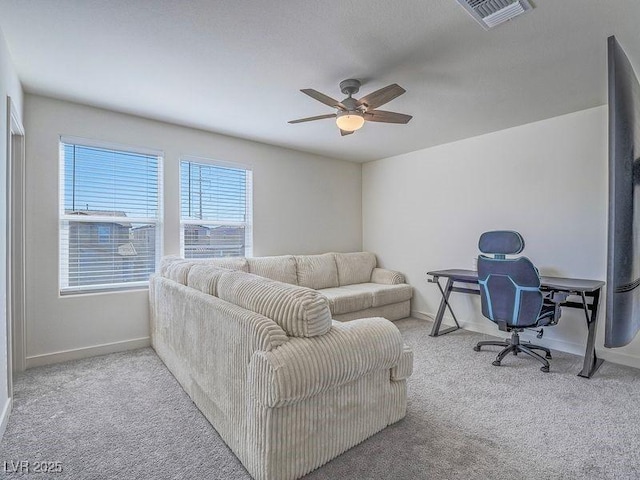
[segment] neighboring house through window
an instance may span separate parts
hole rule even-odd
[[[180,164],[181,184],[181,240],[182,252],[185,258],[199,258],[245,256],[252,256],[252,171],[243,167],[212,162],[200,159],[183,159]]]
[[[120,148],[84,140],[62,137],[60,145],[60,289],[61,294],[141,287],[147,285],[149,277],[156,269],[161,249],[161,190],[160,186],[162,153],[124,147]]]

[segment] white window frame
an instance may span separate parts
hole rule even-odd
[[[245,257],[253,257],[253,169],[249,166],[243,164],[210,159],[210,158],[194,156],[182,156],[179,161],[179,198],[180,232],[180,253],[183,258],[185,256],[184,225],[223,226],[243,226],[245,230]],[[182,216],[182,162],[191,162],[193,163],[231,169],[243,170],[247,172],[245,190],[246,194],[245,198],[246,218],[245,222],[228,222],[194,219],[184,219]]]
[[[133,224],[137,223],[152,224],[156,227],[155,237],[156,241],[155,250],[155,270],[158,270],[164,244],[163,237],[164,202],[163,177],[164,151],[158,150],[70,136],[62,135],[59,138],[59,203],[58,240],[59,286],[58,290],[60,296],[120,291],[125,291],[148,288],[149,281],[127,282],[94,285],[76,286],[69,286],[69,264],[62,261],[64,249],[68,250],[68,235],[64,235],[64,226],[66,222],[94,222],[116,223],[120,221]],[[64,144],[70,144],[99,149],[120,151],[135,154],[153,156],[158,157],[158,212],[157,217],[121,217],[93,215],[89,216],[70,215],[65,213],[65,187]]]

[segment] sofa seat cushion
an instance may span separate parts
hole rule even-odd
[[[326,334],[330,330],[332,319],[327,298],[313,290],[276,281],[255,275],[238,271],[232,271],[222,275],[218,280],[217,291],[219,298],[272,319],[290,336],[297,337],[312,337]]]
[[[283,256],[259,257],[251,258],[247,258],[248,265],[250,273],[274,280],[298,286],[296,260],[293,255],[285,255]]]
[[[387,285],[371,283],[362,283],[332,288],[322,289],[318,291],[327,297],[333,315],[339,315],[353,312],[369,308],[382,306],[402,302],[411,299],[413,291],[411,286],[406,284],[394,285]]]
[[[413,289],[409,284],[389,285],[372,284],[374,289],[373,307],[377,307],[397,303],[410,300],[413,295]]]
[[[295,256],[297,268],[297,275],[298,285],[316,290],[339,286],[337,265],[336,267],[335,257],[333,253],[318,255],[305,255]]]
[[[372,253],[368,252],[356,252],[354,253],[335,253],[335,260],[338,273],[339,285],[342,286],[370,282],[373,270],[376,266],[377,262],[376,256]]]
[[[343,288],[352,289],[359,292],[369,292],[372,296],[372,307],[377,307],[401,302],[406,301],[411,299],[413,294],[413,290],[411,286],[407,284],[390,285],[371,283],[363,283],[355,285],[350,285]]]
[[[352,289],[348,289],[344,287],[335,287],[318,290],[328,299],[331,312],[333,315],[337,315],[366,309],[372,307],[372,303],[373,297],[370,292],[364,291],[357,291]]]

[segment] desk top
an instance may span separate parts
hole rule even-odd
[[[561,291],[592,292],[600,289],[605,285],[605,281],[545,276],[540,276],[541,283],[541,287]],[[448,270],[431,271],[426,273],[434,278],[439,277],[451,278],[454,281],[465,283],[472,283],[477,284],[478,280],[477,271],[461,269],[446,269]]]

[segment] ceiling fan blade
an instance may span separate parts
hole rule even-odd
[[[395,83],[373,92],[359,100],[359,103],[366,105],[367,109],[374,109],[387,103],[406,92],[407,91]]]
[[[322,119],[335,118],[337,114],[324,114],[326,115],[322,115],[293,120],[288,122],[289,124],[293,124],[305,122],[318,120]]]
[[[348,131],[340,129],[341,136],[344,136],[349,135],[354,133],[354,131]]]
[[[376,110],[364,112],[364,117],[366,121],[378,122],[387,123],[392,123],[405,124],[409,122],[413,116],[394,112]]]
[[[336,100],[313,89],[303,89],[300,91],[324,104],[334,108],[338,108],[342,110],[346,110],[346,107],[340,102]]]

